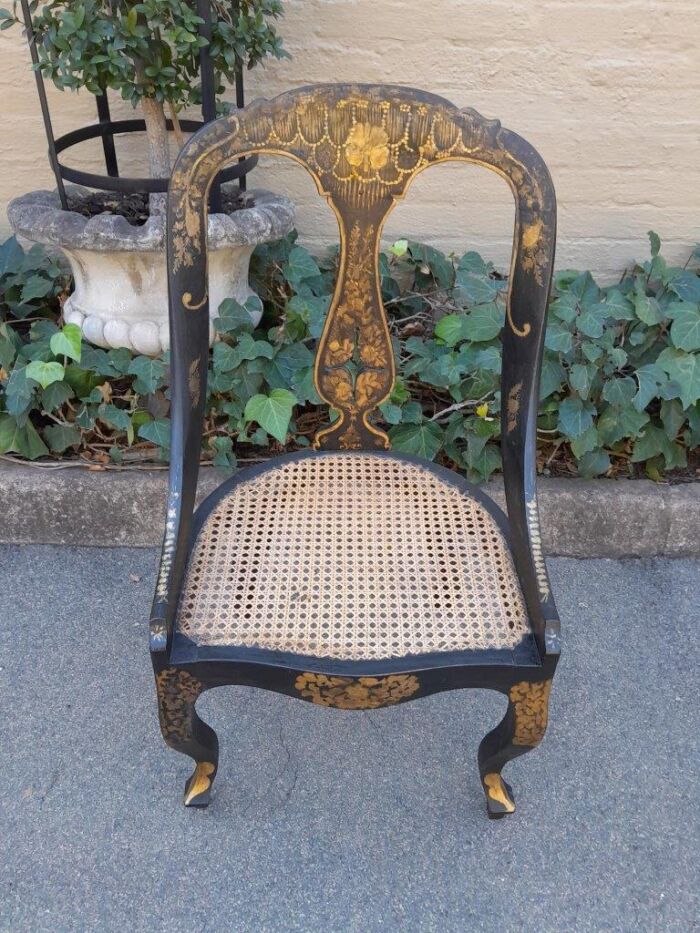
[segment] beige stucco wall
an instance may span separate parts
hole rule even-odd
[[[646,230],[658,230],[670,259],[684,261],[700,233],[700,21],[694,0],[451,0],[285,0],[287,15],[280,28],[293,58],[290,62],[273,62],[249,75],[248,96],[270,95],[304,83],[347,80],[411,84],[443,95],[461,106],[472,106],[526,136],[547,159],[557,188],[560,212],[558,266],[589,267],[606,277],[619,273],[631,259],[646,256]],[[466,165],[443,165],[418,177],[407,201],[398,207],[387,224],[386,237],[410,236],[455,251],[474,247],[504,266],[508,256],[512,222],[511,196],[499,178]],[[0,32],[0,234],[8,230],[3,206],[15,194],[51,183],[37,98],[20,32]],[[255,182],[290,193],[299,203],[298,226],[304,242],[316,247],[335,238],[334,222],[302,168],[280,159],[258,170]],[[58,132],[93,118],[91,98],[52,92]],[[123,164],[136,166],[142,152],[131,140]],[[81,165],[97,164],[87,151]]]

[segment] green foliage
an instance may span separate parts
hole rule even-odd
[[[206,42],[198,34],[200,19],[192,0],[62,0],[31,0],[30,7],[32,11],[41,71],[61,89],[76,90],[83,87],[95,95],[109,88],[120,91],[123,97],[135,104],[145,97],[171,102],[179,108],[201,101],[198,52]],[[278,58],[287,57],[272,22],[283,14],[280,0],[245,0],[237,4],[230,0],[213,0],[211,53],[217,74],[232,84],[237,66],[253,67],[269,56]],[[18,2],[13,0],[12,7],[0,10],[0,29],[10,28],[17,20]]]
[[[585,476],[632,470],[639,463],[653,479],[687,464],[687,452],[700,446],[700,277],[692,268],[669,268],[661,256],[659,238],[651,234],[652,259],[630,269],[616,286],[600,287],[588,272],[558,272],[551,302],[543,363],[538,431],[540,463]],[[96,462],[167,459],[169,447],[169,360],[134,355],[123,349],[105,351],[80,341],[77,327],[61,325],[59,299],[68,287],[64,270],[35,248],[26,254],[13,239],[0,247],[0,451],[28,458],[81,455]],[[381,282],[398,360],[397,379],[390,399],[382,405],[377,417],[397,450],[446,463],[479,482],[499,468],[501,331],[507,282],[474,252],[450,258],[429,247],[403,239],[381,256]],[[209,367],[203,459],[230,469],[240,461],[309,445],[314,433],[328,419],[313,386],[313,356],[328,307],[336,274],[337,250],[322,259],[313,257],[292,237],[257,249],[251,268],[258,295],[243,305],[228,299],[219,308]],[[261,325],[255,330],[250,316],[264,307]]]

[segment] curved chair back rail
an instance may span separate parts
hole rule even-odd
[[[382,227],[394,204],[405,196],[413,177],[432,165],[453,160],[481,165],[501,175],[511,187],[515,202],[515,230],[503,337],[502,414],[502,449],[508,507],[513,532],[515,557],[538,640],[543,648],[548,601],[549,586],[541,550],[535,493],[535,434],[539,378],[546,310],[554,255],[556,212],[554,189],[544,161],[524,139],[470,109],[460,110],[439,96],[401,87],[361,85],[321,85],[292,90],[272,100],[259,100],[197,132],[182,150],[171,178],[168,203],[168,248],[171,340],[174,366],[170,501],[160,597],[163,604],[181,576],[196,483],[206,384],[208,344],[208,306],[206,264],[207,194],[218,172],[241,157],[264,153],[286,156],[305,166],[337,217],[341,243],[339,275],[316,356],[315,385],[321,398],[340,413],[340,418],[317,434],[315,447],[327,449],[388,449],[389,437],[370,420],[371,414],[390,394],[395,376],[395,363],[380,289],[378,255]],[[155,617],[170,614],[157,598]],[[347,366],[352,360],[360,365],[354,378]]]

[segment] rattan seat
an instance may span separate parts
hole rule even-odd
[[[423,653],[515,647],[530,631],[521,589],[502,530],[482,502],[428,468],[400,458],[369,453],[340,453],[295,458],[236,485],[211,509],[200,530],[192,552],[178,613],[177,630],[199,645],[238,645],[348,660],[382,659]]]

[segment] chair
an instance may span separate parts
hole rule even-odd
[[[514,811],[513,792],[500,774],[507,762],[540,744],[546,729],[551,684],[559,656],[559,623],[543,557],[536,498],[535,441],[539,375],[555,239],[555,195],[544,161],[524,140],[471,110],[458,110],[440,97],[399,86],[318,85],[256,102],[203,128],[185,146],[173,171],[168,200],[168,249],[172,359],[172,446],[166,531],[150,626],[150,640],[162,733],[167,745],[192,757],[196,766],[184,789],[186,806],[207,806],[218,763],[218,736],[196,713],[195,704],[202,691],[229,683],[256,686],[336,709],[376,709],[460,687],[490,688],[508,696],[506,716],[480,743],[478,762],[490,818]],[[284,155],[304,165],[337,217],[341,246],[338,281],[317,352],[314,375],[319,395],[338,416],[317,434],[313,450],[281,457],[228,479],[194,512],[208,361],[207,192],[223,166],[254,152]],[[515,197],[516,219],[506,319],[503,334],[502,447],[508,519],[486,495],[450,470],[389,450],[389,439],[371,417],[393,388],[395,365],[379,287],[378,254],[382,224],[415,175],[433,164],[456,160],[484,165],[506,179]]]

